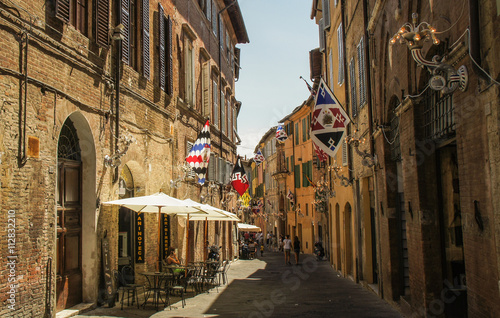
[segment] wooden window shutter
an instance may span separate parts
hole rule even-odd
[[[348,147],[346,142],[342,142],[342,164],[343,166],[347,166],[348,164],[348,151],[347,147]]]
[[[234,53],[235,67],[234,66],[235,79],[239,79],[240,61],[240,49],[235,47],[234,49]]]
[[[210,154],[210,156],[208,168],[208,175],[207,180],[211,181],[215,181],[216,171],[217,157],[216,159],[215,154]]]
[[[148,79],[150,78],[150,38],[149,7],[149,0],[142,0],[142,25],[143,41],[142,45],[143,65],[143,71],[142,76]]]
[[[122,43],[122,61],[128,65],[130,65],[130,0],[120,0],[121,2],[120,18],[120,22],[124,27],[122,31],[123,38]]]
[[[325,50],[325,35],[324,22],[324,18],[321,18],[319,21],[318,25],[319,31],[319,43],[320,45],[319,50],[320,52],[324,52]]]
[[[322,7],[324,23],[324,28],[325,30],[330,28],[330,0],[323,0],[322,3]]]
[[[363,37],[362,37],[357,48],[358,54],[358,69],[359,91],[359,104],[360,108],[362,108],[366,101],[366,91],[365,70],[365,63],[364,44]]]
[[[159,2],[158,6],[159,10],[159,15],[158,19],[159,23],[159,82],[160,88],[165,92],[166,78],[165,73],[166,69],[165,44],[165,23],[166,23],[164,15],[164,10],[161,4]]]
[[[56,0],[55,13],[56,17],[64,22],[68,23],[69,22],[70,14],[70,0]]]
[[[109,0],[97,0],[97,4],[96,31],[96,43],[100,46],[106,48],[109,46]]]
[[[343,28],[342,24],[340,24],[337,30],[337,37],[338,57],[338,84],[342,84],[344,81],[344,54],[343,33]]]
[[[166,76],[167,74],[166,83],[166,92],[168,95],[172,95],[173,91],[173,57],[172,53],[173,47],[173,42],[172,37],[173,31],[172,20],[170,16],[167,19],[167,23],[166,28],[167,26],[166,34],[167,38],[166,43],[166,61],[167,65]]]
[[[310,77],[313,81],[317,80],[321,77],[322,61],[322,55],[319,49],[314,49],[309,52],[310,66]]]
[[[351,101],[351,113],[353,117],[357,117],[357,102],[356,85],[356,81],[355,66],[354,59],[352,58],[349,64],[350,87],[351,97],[350,95]]]
[[[210,109],[211,103],[210,96],[211,98],[210,81],[211,81],[210,76],[210,63],[211,62],[207,61],[203,63],[202,68],[202,108],[202,113],[203,117],[210,116]]]

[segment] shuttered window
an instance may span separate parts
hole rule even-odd
[[[304,118],[302,120],[302,140],[304,143],[307,139],[307,135],[306,130],[307,130],[307,126],[306,122],[307,120],[308,119]]]
[[[192,108],[195,104],[195,95],[194,80],[195,82],[194,73],[194,57],[193,44],[189,38],[185,35],[184,46],[184,57],[185,73],[186,101]]]
[[[218,9],[216,5],[214,0],[211,0],[212,4],[212,30],[215,36],[216,35],[217,37],[217,19]]]
[[[351,104],[352,116],[355,117],[357,116],[357,97],[356,90],[357,90],[356,86],[356,82],[355,63],[353,58],[352,58],[349,64],[349,68],[350,86],[350,92]]]
[[[337,30],[337,37],[338,57],[338,83],[339,85],[343,84],[344,80],[344,55],[345,49],[344,51],[343,34],[343,28],[342,24],[340,24]]]
[[[318,25],[319,31],[319,43],[320,47],[319,48],[320,52],[324,52],[325,48],[325,35],[324,24],[324,20],[322,17],[319,21]]]
[[[221,95],[220,105],[221,109],[221,129],[222,133],[226,134],[226,110],[225,95],[224,90],[222,90]]]
[[[322,9],[324,24],[324,28],[325,30],[330,28],[330,20],[331,22],[330,15],[330,0],[322,0]]]
[[[128,65],[130,65],[130,0],[121,0],[120,22],[124,27],[122,31],[123,38],[122,43],[122,61]]]
[[[210,116],[211,97],[210,84],[210,61],[207,61],[202,64],[202,106],[202,115],[205,117]]]
[[[88,0],[55,0],[55,16],[63,22],[68,23],[72,25],[80,32],[85,35],[87,35],[88,25],[87,26],[88,12]]]
[[[295,123],[295,145],[298,145],[299,143],[299,123]]]
[[[70,14],[70,0],[56,0],[56,17],[63,21],[64,22],[68,23],[69,22]]]
[[[186,152],[185,157],[187,157],[192,148],[194,144],[194,143],[187,141],[186,144]],[[192,168],[191,167],[187,173],[186,172],[186,177],[192,178],[196,178],[196,174]]]
[[[218,85],[217,81],[213,78],[212,85],[212,89],[213,111],[212,117],[214,126],[219,127],[219,101],[218,103],[219,98]]]
[[[240,60],[240,49],[235,47],[234,50],[234,64],[235,62],[234,72],[235,80],[238,80],[239,78]]]
[[[230,141],[233,141],[232,121],[232,117],[233,109],[232,104],[231,106],[230,101],[228,97],[228,112],[227,116],[228,122],[228,137]]]
[[[333,57],[332,50],[330,47],[329,51],[328,58],[329,81],[330,88],[332,89],[333,92],[333,83],[334,85],[333,79],[334,81],[333,74]]]
[[[158,4],[159,10],[159,19],[158,17],[159,25],[158,27],[159,31],[159,84],[161,89],[165,92],[166,86],[166,55],[165,51],[166,39],[165,24],[164,10],[161,4]]]
[[[220,49],[223,53],[224,51],[224,30],[223,19],[221,15],[219,22],[219,33],[220,45]]]
[[[109,34],[109,0],[97,0],[96,21],[96,43],[102,47],[107,48],[109,44],[108,40]]]
[[[364,42],[364,38],[362,37],[357,47],[358,55],[358,70],[359,92],[359,99],[360,97],[359,106],[363,107],[366,102],[366,78],[365,71],[366,65],[365,65]]]
[[[142,55],[143,67],[142,74],[146,79],[150,79],[150,46],[149,39],[150,41],[149,12],[149,0],[142,0],[142,15],[141,13],[142,21]]]
[[[342,142],[342,164],[343,166],[347,166],[348,164],[348,147],[346,142]]]
[[[208,168],[208,173],[207,180],[211,181],[215,181],[216,177],[216,166],[218,161],[215,155],[216,154],[210,154],[210,156]]]
[[[173,30],[172,20],[170,16],[166,20],[166,64],[167,62],[166,69],[166,92],[169,96],[173,94],[173,57],[172,53],[173,47],[173,42],[172,38]]]
[[[300,188],[301,182],[300,183],[301,179],[300,170],[300,165],[295,165],[294,168],[294,180],[295,188]]]

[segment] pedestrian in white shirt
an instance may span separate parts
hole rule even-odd
[[[290,260],[290,254],[291,250],[292,242],[289,237],[289,235],[286,235],[285,239],[283,241],[283,246],[285,254],[285,262],[287,265],[291,265]]]

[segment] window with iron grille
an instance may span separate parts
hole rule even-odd
[[[433,140],[445,140],[454,136],[456,127],[454,115],[454,110],[452,94],[441,95],[441,92],[430,89],[427,89],[425,93],[423,101],[420,103],[423,105],[424,121],[424,130],[425,138]]]

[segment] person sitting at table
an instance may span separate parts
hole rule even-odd
[[[166,261],[167,265],[180,265],[180,262],[176,255],[174,247],[169,247],[168,251],[168,255]]]

